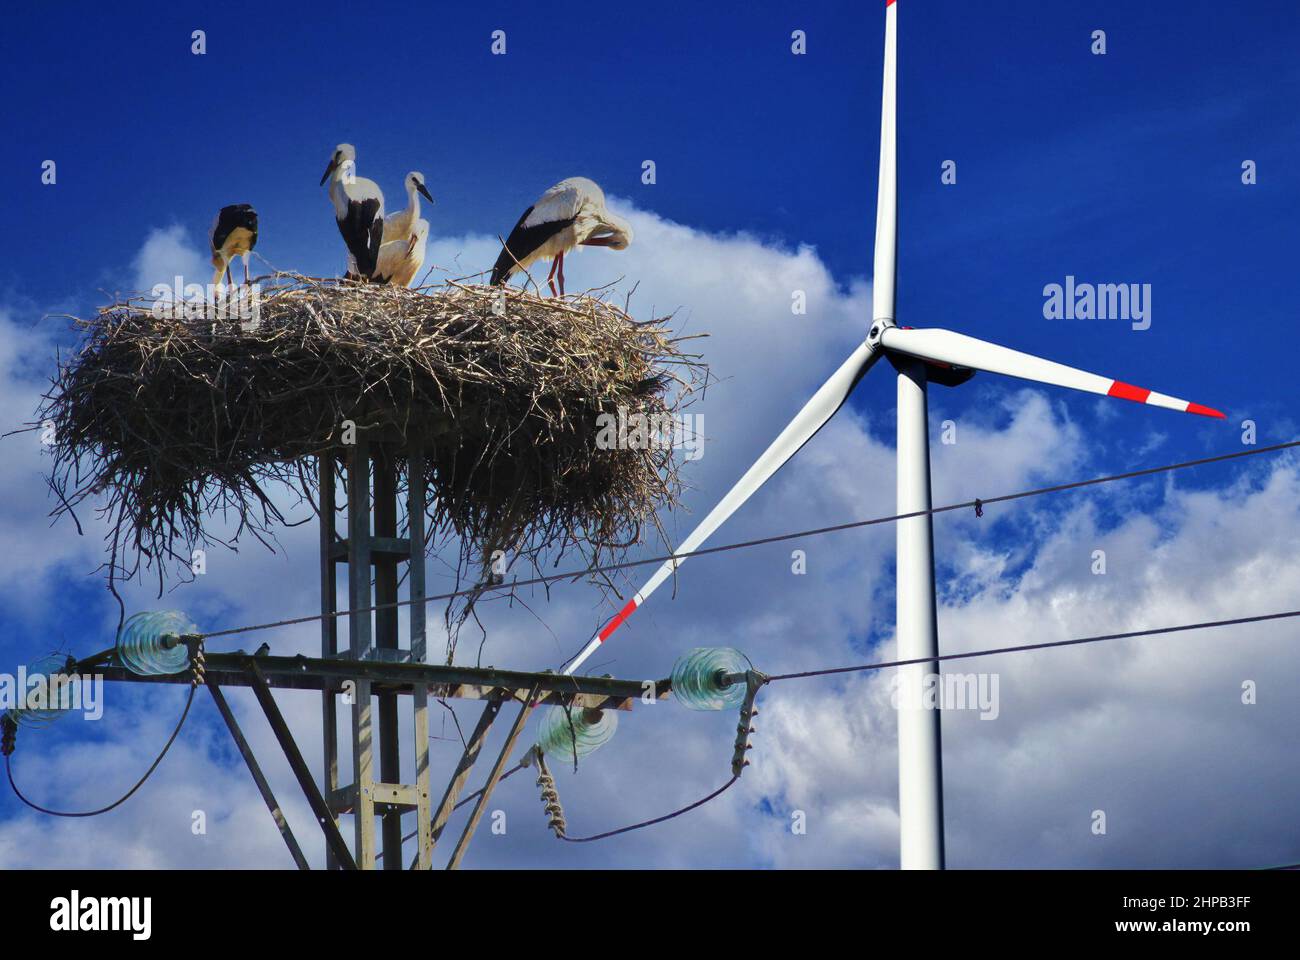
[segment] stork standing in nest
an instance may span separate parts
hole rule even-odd
[[[524,212],[506,240],[492,271],[490,283],[494,286],[504,284],[516,269],[525,269],[537,260],[552,259],[552,265],[547,280],[552,296],[556,296],[556,279],[558,273],[559,295],[564,296],[563,260],[565,253],[581,246],[605,246],[615,250],[627,249],[632,239],[631,224],[607,210],[603,190],[588,178],[576,177],[564,180],[545,191],[539,199]]]
[[[382,192],[374,181],[356,176],[356,152],[352,145],[344,143],[337,146],[320,183],[330,180],[329,196],[334,206],[336,221],[349,253],[348,279],[371,279],[375,273],[384,230],[384,200]]]
[[[250,255],[256,244],[258,236],[258,219],[255,211],[248,203],[223,206],[215,217],[209,233],[212,265],[215,269],[213,286],[220,285],[224,274],[227,285],[231,285],[232,279],[229,264],[237,256],[243,257],[246,285],[249,281],[250,275],[249,267]]]
[[[384,218],[383,235],[383,243],[409,239],[420,219],[420,195],[432,204],[436,203],[427,189],[424,175],[417,171],[411,171],[406,177],[404,183],[408,200],[407,207]]]
[[[386,283],[403,287],[410,287],[424,262],[429,226],[428,220],[418,219],[408,237],[385,240],[380,249],[377,267],[373,279],[380,283]]]

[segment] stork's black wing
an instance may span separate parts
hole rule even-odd
[[[256,211],[248,203],[223,206],[219,212],[211,234],[211,243],[213,251],[220,251],[234,229],[243,228],[251,232],[250,250],[256,245],[258,224]]]
[[[349,251],[355,260],[358,271],[362,277],[370,278],[376,270],[379,250],[382,241],[383,221],[379,216],[380,202],[376,197],[364,200],[349,202],[345,218],[337,221],[340,232]]]
[[[493,268],[490,281],[491,285],[503,284],[517,268],[517,262],[523,261],[553,236],[574,222],[572,218],[554,221],[548,221],[528,226],[523,225],[535,208],[530,206],[523,214],[507,238]]]

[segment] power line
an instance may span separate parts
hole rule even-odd
[[[923,658],[888,661],[769,676],[769,682],[875,670],[935,662],[1094,643],[1110,640],[1152,636],[1192,630],[1270,621],[1300,616],[1300,610],[1215,621],[1211,621],[1057,641],[1019,645]],[[713,800],[733,785],[740,778],[734,777],[713,793],[667,815],[589,837],[575,838],[560,835],[559,839],[574,843],[597,841],[667,821],[691,811]],[[1276,870],[1296,869],[1300,864],[1266,868]]]
[[[1035,489],[910,512],[782,534],[698,550],[688,554],[674,554],[537,577],[494,586],[480,586],[416,600],[398,601],[324,614],[318,614],[200,634],[204,639],[322,620],[328,616],[336,617],[449,599],[465,595],[575,579],[597,572],[615,571],[677,559],[712,554],[974,507],[982,514],[982,506],[1166,472],[1299,447],[1300,440],[1285,443]],[[770,676],[770,681],[790,680],[1052,648],[1299,617],[1300,610],[1285,612],[1030,644],[904,660],[887,661]],[[137,783],[117,801],[96,811],[64,812],[44,808],[27,799],[18,789],[6,754],[6,770],[11,787],[22,802],[40,812],[63,817],[89,817],[108,812],[123,803],[138,790],[160,764],[183,726],[195,695],[193,687],[178,724],[157,758]],[[735,777],[704,798],[663,816],[585,838],[560,837],[568,842],[577,843],[597,841],[674,819],[715,799],[732,786],[739,777]],[[476,793],[456,804],[457,808],[473,799]]]
[[[1105,641],[1159,635],[1193,630],[1276,620],[1300,616],[1300,610],[1289,611],[1231,619],[1195,623],[1047,642],[1011,646],[959,653],[941,655],[934,657],[887,661],[769,676],[769,681],[774,682],[784,680],[866,671],[928,663],[1094,643]]]
[[[427,603],[475,594],[479,595],[560,581],[575,580],[595,573],[608,572],[696,557],[898,521],[917,517],[967,509],[1097,485],[1300,447],[1300,440],[1160,466],[985,498],[980,498],[927,509],[787,533],[713,547],[702,548],[686,554],[671,554],[598,566],[563,573],[546,575],[493,585],[481,584],[474,587],[416,599],[401,600],[325,613],[320,613],[198,634],[207,639],[318,621],[330,617],[340,617]]]
[[[932,658],[917,658],[879,662],[768,676],[770,682],[876,670],[929,663],[1087,644],[1112,640],[1162,635],[1178,632],[1263,622],[1300,617],[1300,610],[1154,628],[1140,630],[942,655]],[[179,733],[188,714],[196,688],[192,687],[190,695],[179,722],[158,757],[135,786],[114,803],[99,810],[83,812],[60,812],[41,807],[28,800],[19,790],[14,782],[7,754],[6,769],[11,787],[21,801],[39,812],[65,817],[89,817],[110,811],[134,794],[161,762]],[[587,837],[576,838],[561,835],[559,839],[572,843],[594,842],[668,821],[709,803],[730,788],[740,778],[734,777],[708,795],[666,815]],[[458,809],[482,793],[481,789],[458,802],[453,809]],[[502,781],[525,766],[521,762],[502,776]],[[1293,869],[1296,865],[1285,865],[1267,869]],[[414,831],[402,839],[414,837]]]
[[[18,787],[14,779],[11,767],[11,757],[9,751],[4,754],[5,764],[8,781],[14,793],[21,802],[32,809],[45,814],[66,818],[85,818],[97,816],[109,812],[122,804],[139,790],[159,766],[178,736],[189,714],[197,689],[197,684],[192,684],[184,709],[175,728],[156,758],[140,779],[123,795],[111,804],[95,810],[74,812],[53,810],[39,805],[25,797]]]
[[[730,780],[710,794],[684,807],[662,816],[592,836],[579,838],[569,837],[562,834],[557,835],[559,839],[571,843],[583,843],[597,841],[657,824],[676,818],[709,802],[719,796],[737,782],[739,776],[733,776]]]

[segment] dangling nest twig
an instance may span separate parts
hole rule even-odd
[[[536,563],[541,552],[578,549],[591,565],[612,559],[638,540],[679,495],[678,461],[664,444],[640,449],[603,449],[596,443],[600,414],[635,413],[674,418],[708,376],[697,356],[684,353],[662,319],[639,323],[600,294],[547,300],[522,291],[452,283],[421,291],[276,274],[262,291],[255,330],[235,320],[170,319],[139,298],[117,302],[82,322],[86,337],[78,353],[60,367],[38,413],[38,422],[53,421],[55,436],[50,483],[60,502],[53,514],[72,513],[90,497],[109,522],[108,583],[154,569],[161,592],[168,570],[188,578],[192,549],[222,543],[233,547],[246,532],[274,550],[274,528],[287,522],[270,491],[278,481],[316,504],[317,457],[340,455],[347,421],[362,435],[404,443],[421,437],[426,454],[430,543],[459,540],[458,577],[496,548]],[[214,516],[237,520],[231,539],[219,540],[209,527]]]

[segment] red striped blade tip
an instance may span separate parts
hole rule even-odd
[[[1108,391],[1109,396],[1141,403],[1147,403],[1152,391],[1138,386],[1115,380],[1111,385]],[[1189,402],[1184,412],[1220,419],[1226,419],[1225,413],[1207,406]]]
[[[597,637],[601,643],[608,639],[636,609],[636,600],[630,600],[620,611],[600,632]]]

